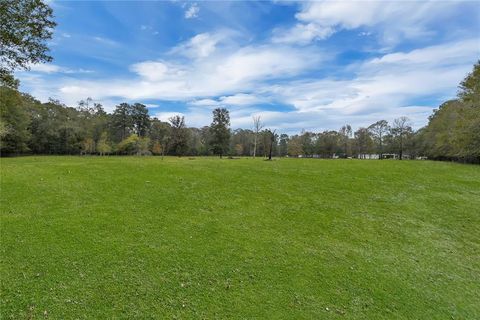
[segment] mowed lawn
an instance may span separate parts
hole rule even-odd
[[[424,161],[282,159],[269,162],[258,159],[221,160],[216,158],[104,157],[46,157],[1,158],[1,319],[117,319],[121,318],[202,319],[480,319],[480,166]]]

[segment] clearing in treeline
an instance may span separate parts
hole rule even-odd
[[[387,161],[288,159],[265,161],[258,159],[177,158],[143,157],[45,157],[1,158],[1,314],[4,319],[50,318],[55,319],[171,318],[214,319],[239,318],[316,319],[480,319],[480,235],[480,166],[424,161]]]

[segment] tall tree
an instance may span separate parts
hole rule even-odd
[[[295,135],[291,137],[290,138],[288,145],[288,155],[291,156],[297,157],[303,155],[304,153],[302,146],[302,142],[300,136],[296,135]]]
[[[372,135],[373,138],[378,148],[379,158],[382,159],[383,157],[383,144],[384,136],[388,133],[390,129],[387,121],[385,120],[380,120],[369,126],[368,129]]]
[[[122,103],[117,105],[113,113],[111,118],[112,122],[112,129],[114,130],[113,134],[116,139],[116,142],[122,141],[126,139],[130,134],[133,127],[133,120],[131,114],[131,106],[127,103]]]
[[[302,130],[300,137],[300,139],[302,146],[303,154],[307,156],[311,156],[314,154],[315,150],[316,134],[308,131]]]
[[[366,128],[359,128],[354,134],[356,146],[357,148],[357,153],[360,157],[361,158],[365,158],[365,155],[370,153],[372,148],[373,143],[369,130]]]
[[[213,112],[213,120],[210,126],[211,136],[211,146],[213,150],[214,154],[218,154],[221,158],[227,151],[229,146],[230,134],[230,120],[229,111],[225,108],[216,108]]]
[[[405,144],[408,135],[412,134],[413,132],[409,118],[403,116],[394,120],[391,130],[392,135],[396,144],[399,155],[399,159],[402,160],[404,156]]]
[[[254,159],[256,157],[257,145],[258,137],[259,133],[262,129],[264,125],[262,123],[260,115],[259,115],[251,117],[253,118],[253,124],[254,140],[253,155]]]
[[[275,142],[276,142],[277,135],[276,134],[276,130],[273,130],[267,129],[267,132],[270,138],[269,149],[268,160],[272,160],[272,154]]]
[[[87,99],[79,101],[77,109],[78,113],[77,121],[80,128],[81,134],[84,138],[83,145],[84,146],[83,150],[89,150],[91,151],[86,153],[96,152],[96,145],[100,139],[103,132],[107,131],[107,122],[108,118],[106,113],[100,103],[95,103],[91,97],[87,98]]]
[[[171,124],[168,144],[169,146],[169,151],[174,155],[182,156],[186,154],[188,147],[188,132],[186,127],[185,120],[184,116],[175,115],[175,116],[169,118],[170,126]]]
[[[145,137],[148,131],[150,124],[150,118],[148,114],[148,110],[146,106],[140,103],[136,103],[129,107],[132,120],[133,131],[140,137]]]
[[[288,148],[289,136],[286,134],[281,134],[279,138],[279,156],[284,157],[288,154]]]
[[[348,124],[344,125],[340,130],[341,131],[339,131],[342,137],[342,141],[343,147],[344,156],[346,159],[349,155],[349,145],[350,139],[352,135],[352,129],[350,125]]]
[[[333,158],[337,153],[341,153],[343,149],[341,143],[342,135],[336,131],[330,130],[332,131],[325,131],[321,133],[317,134],[316,144],[316,153],[321,155],[324,158]]]
[[[161,154],[162,158],[168,151],[168,144],[170,132],[171,131],[170,124],[159,120],[155,117],[151,122],[149,134],[150,137],[152,153],[157,154]]]
[[[211,138],[211,134],[210,127],[208,126],[203,126],[200,130],[200,134],[201,150],[198,152],[202,155],[211,155],[211,152],[209,144],[210,144]]]
[[[52,30],[56,24],[53,20],[53,10],[41,0],[0,0],[0,84],[14,88],[18,87],[18,80],[14,80],[13,73],[15,70],[24,69],[28,70],[32,64],[49,62],[53,59],[48,53],[48,48],[45,42],[52,38]]]

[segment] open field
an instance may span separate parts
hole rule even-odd
[[[58,319],[163,318],[223,319],[228,318],[321,319],[480,319],[480,166],[436,162],[282,159],[271,162],[249,159],[234,160],[142,157],[27,157],[1,159],[1,319],[50,318]]]

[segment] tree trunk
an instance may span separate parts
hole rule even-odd
[[[380,160],[384,159],[383,158],[383,146],[382,139],[382,135],[380,135]]]
[[[403,158],[403,138],[404,137],[400,136],[400,147],[399,160],[402,160]]]

